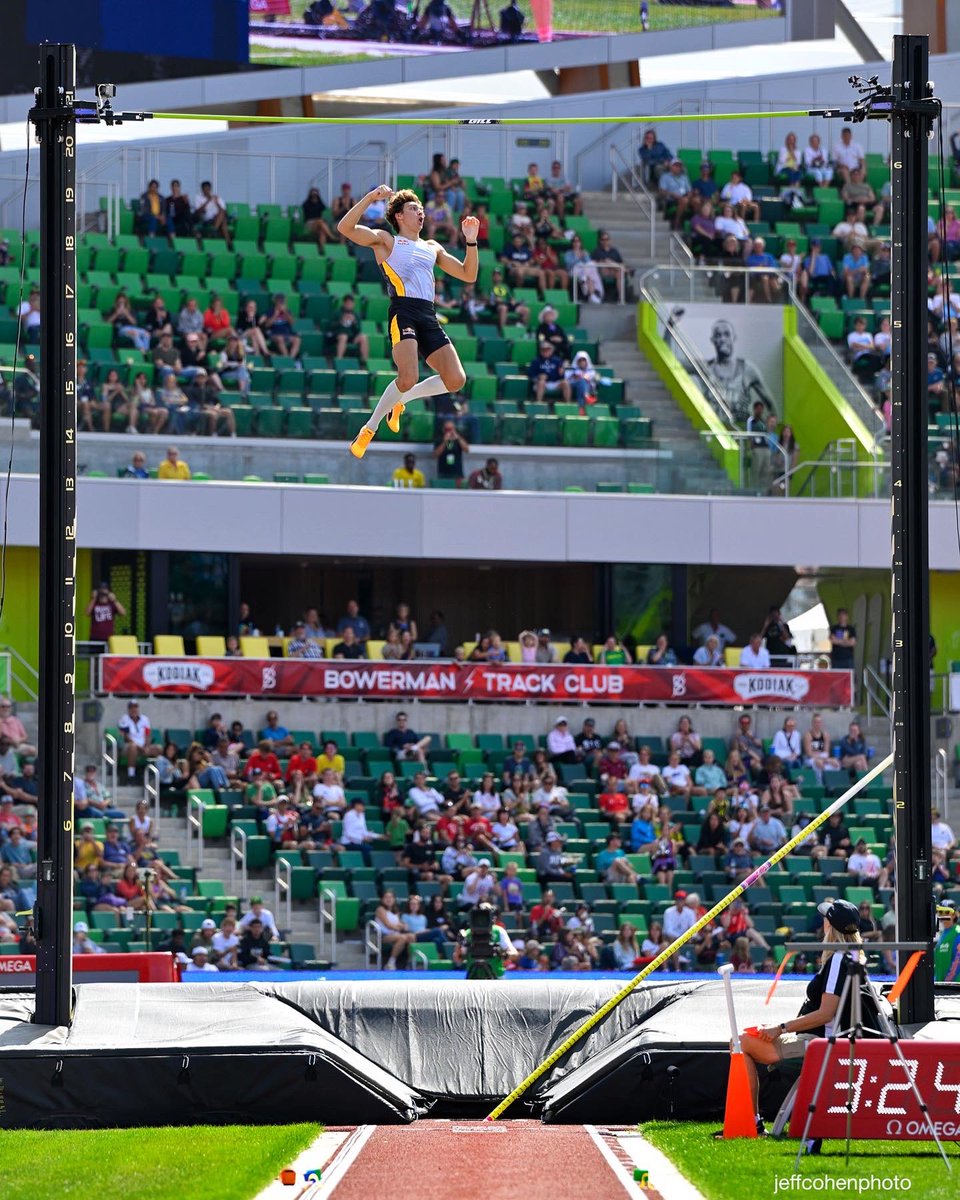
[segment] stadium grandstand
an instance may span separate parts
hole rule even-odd
[[[115,76],[120,86],[77,127],[68,295],[70,497],[65,733],[75,738],[66,886],[80,1048],[111,1059],[105,1012],[117,1011],[117,1063],[142,1018],[182,1088],[206,1053],[252,1062],[251,1024],[264,1019],[265,1125],[324,1119],[223,1195],[287,1194],[260,1188],[312,1143],[337,1196],[384,1171],[388,1126],[432,1114],[469,1122],[557,1061],[611,996],[618,1014],[530,1099],[546,1122],[585,1121],[581,1153],[606,1184],[644,1190],[642,1154],[659,1144],[709,1200],[728,1200],[728,1183],[690,1165],[666,1133],[634,1150],[613,1124],[723,1114],[729,1041],[717,968],[732,965],[741,1028],[767,1005],[785,1023],[824,973],[817,954],[842,901],[855,908],[866,972],[906,988],[893,771],[897,592],[891,596],[891,497],[898,477],[894,210],[889,123],[846,121],[852,69],[889,79],[879,18],[856,3],[615,3],[602,23],[573,3],[256,3],[222,6],[215,35],[174,2],[196,52],[161,37],[151,80],[125,60],[148,49],[101,3],[77,95]],[[0,491],[0,967],[26,996],[52,970],[41,919],[56,871],[44,853],[45,759],[69,744],[43,717],[51,657],[50,460],[53,301],[48,190],[22,134],[28,96],[0,101],[0,463],[11,463]],[[950,981],[960,880],[955,808],[960,779],[960,539],[957,515],[960,468],[960,149],[959,30],[908,2],[883,8],[893,32],[930,33],[942,124],[929,144],[925,226],[926,436],[930,749],[918,788],[929,829],[930,962]],[[398,404],[358,456],[349,451],[402,371],[406,286],[387,261],[403,238],[391,206],[403,191],[431,245],[438,342],[420,346],[420,385],[441,371],[432,346],[455,349],[464,385]],[[56,1097],[58,1067],[6,1129],[0,1088],[0,1143],[22,1125],[142,1124],[109,1112],[126,1081],[109,1065],[88,1113]],[[185,1109],[161,1075],[144,1074],[161,1124],[253,1118],[230,1066]],[[41,40],[86,45],[65,3],[52,18],[24,0],[10,26],[21,55]],[[463,1073],[439,1084],[430,1043],[464,997]],[[747,1124],[763,1133],[793,1081],[776,1074],[747,1097]],[[665,1100],[697,1023],[702,1092],[684,1074],[683,1101]],[[654,1067],[637,1032],[664,997],[675,1032],[650,1031]],[[307,1047],[307,1081],[281,1082],[283,1047]],[[326,1103],[343,1080],[343,1115],[305,1100],[318,1058]],[[432,1122],[419,1121],[426,1157],[445,1153]],[[104,983],[146,999],[136,1021]],[[348,236],[357,204],[370,242]],[[0,1032],[30,1020],[2,1006]],[[496,1035],[501,1061],[490,1067],[480,1048]],[[183,1033],[160,1025],[183,1003]],[[404,1163],[397,1200],[414,1192]],[[717,65],[752,52],[750,68]]]

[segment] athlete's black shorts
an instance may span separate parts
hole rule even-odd
[[[433,301],[399,297],[391,299],[388,319],[391,347],[403,340],[415,339],[421,356],[426,359],[450,342],[437,317]]]

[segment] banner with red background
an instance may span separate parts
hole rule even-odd
[[[709,703],[723,705],[754,705],[850,707],[853,699],[852,672],[710,668],[578,665],[527,665],[437,662],[426,660],[403,662],[277,659],[132,657],[107,655],[100,658],[101,690],[111,693],[167,695],[214,694],[382,699],[403,698],[457,701],[473,700],[635,703],[640,702]]]

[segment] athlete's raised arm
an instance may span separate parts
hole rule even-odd
[[[477,280],[479,264],[477,245],[477,238],[479,230],[479,219],[473,216],[463,218],[461,229],[466,241],[465,257],[462,262],[447,252],[443,247],[439,247],[436,263],[437,267],[445,273],[466,283],[473,283]]]
[[[393,194],[393,190],[388,184],[382,184],[362,197],[338,222],[337,229],[344,237],[358,245],[369,247],[381,247],[388,252],[393,249],[393,237],[388,231],[372,229],[358,224],[359,220],[370,205],[377,200],[386,200]]]

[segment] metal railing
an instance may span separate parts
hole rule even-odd
[[[949,824],[948,803],[948,759],[946,750],[941,747],[936,752],[934,763],[934,805]]]
[[[247,841],[246,831],[240,827],[231,825],[228,848],[229,852],[230,882],[231,894],[246,898],[248,894]]]
[[[409,953],[410,961],[412,970],[430,970],[432,965],[431,960],[425,951],[419,948],[415,945],[411,945]]]
[[[889,721],[892,716],[892,692],[886,683],[872,666],[865,665],[863,671],[863,685],[866,698],[866,715],[868,720],[872,718],[875,710]]]
[[[319,958],[328,960],[331,965],[335,965],[336,957],[337,927],[337,898],[336,893],[329,889],[323,888],[322,883],[318,895],[318,909],[319,929],[317,945]],[[329,937],[329,954],[327,950],[327,941]]]
[[[632,269],[621,263],[608,262],[592,264],[596,267],[602,278],[602,271],[613,270],[617,272],[618,278],[618,301],[622,306],[626,301],[626,284],[627,276],[633,274]],[[587,267],[581,264],[575,264],[570,273],[571,300],[574,304],[582,301],[582,296],[578,294],[578,284]]]
[[[611,146],[609,150],[609,158],[611,173],[611,198],[616,202],[621,189],[632,199],[637,208],[638,215],[649,233],[649,253],[651,258],[656,256],[656,241],[658,212],[655,197],[645,186],[639,173],[633,164],[629,162],[616,146]]]
[[[9,682],[12,688],[15,684],[33,703],[39,700],[39,676],[38,672],[29,661],[24,658],[14,647],[4,644],[0,649],[9,659]]]
[[[286,908],[286,919],[283,928],[290,929],[292,921],[292,865],[285,857],[277,857],[274,864],[274,882],[275,904],[279,920],[282,906]]]
[[[101,757],[99,774],[101,785],[106,786],[109,778],[109,791],[115,802],[117,794],[117,784],[119,749],[118,740],[110,733],[105,733],[101,742]]]
[[[160,816],[160,778],[159,771],[154,763],[150,762],[145,767],[143,781],[144,799],[147,803],[155,823],[155,828],[159,828]]]
[[[196,860],[195,865],[199,868],[203,868],[204,846],[203,825],[205,806],[203,801],[197,796],[188,794],[186,810],[187,842],[188,859],[194,856],[194,842],[196,842]]]
[[[370,920],[366,922],[364,934],[364,963],[366,968],[382,969],[382,932],[375,921]]]
[[[730,429],[723,436],[737,442],[738,454],[739,486],[742,491],[754,491],[757,495],[786,494],[773,491],[779,482],[789,478],[789,472],[785,468],[777,471],[778,463],[786,464],[788,455],[781,443],[772,435]],[[718,440],[718,435],[712,430],[699,430],[699,436],[706,440]]]

